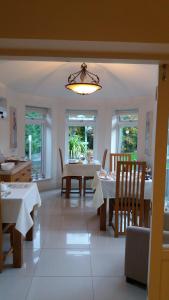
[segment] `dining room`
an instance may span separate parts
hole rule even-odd
[[[89,62],[85,64],[78,62],[25,61],[3,60],[0,64],[0,109],[2,104],[4,116],[0,119],[1,185],[2,219],[11,224],[8,205],[4,201],[29,197],[35,200],[27,210],[18,219],[16,230],[22,234],[18,238],[14,235],[13,240],[14,254],[17,250],[15,246],[19,239],[21,260],[12,266],[12,256],[7,257],[0,275],[0,284],[2,288],[3,299],[68,299],[92,299],[96,300],[107,299],[146,299],[147,290],[149,233],[151,214],[151,203],[156,107],[156,88],[158,84],[158,65]],[[84,69],[84,64],[91,77],[95,75],[99,82],[93,81],[99,90],[90,94],[74,92],[67,87],[74,83],[70,78]],[[148,247],[143,262],[140,255],[140,266],[135,267],[139,246]],[[3,170],[3,162],[14,163],[11,179],[9,170]],[[5,248],[10,241],[9,229],[4,241]],[[29,216],[35,205],[34,217],[29,226]],[[14,288],[21,281],[22,290]],[[82,72],[80,79],[83,85],[85,76]],[[22,165],[31,162],[31,175],[22,171],[30,172],[30,165]],[[29,237],[32,223],[34,236]],[[20,173],[21,177],[15,176],[15,171]],[[8,282],[12,288],[7,291]],[[166,195],[166,209],[168,204]],[[166,215],[166,229],[168,223]]]

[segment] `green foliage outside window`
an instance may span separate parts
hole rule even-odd
[[[138,132],[138,128],[136,127],[123,127],[121,130],[121,152],[124,153],[131,153],[132,156],[132,160],[136,160],[137,158],[137,146]]]
[[[42,140],[42,129],[41,125],[31,124],[26,124],[25,127],[25,153],[28,157],[29,151],[29,140],[28,138],[30,134],[32,137],[32,144],[31,151],[32,149],[32,154],[35,153],[39,153],[41,152]]]
[[[93,128],[90,126],[69,126],[69,157],[72,158],[78,158],[81,156],[86,157],[88,149],[93,151]]]

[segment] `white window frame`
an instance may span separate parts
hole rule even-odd
[[[138,129],[138,120],[136,121],[120,121],[120,115],[126,115],[137,114],[138,116],[138,110],[117,110],[115,114],[117,118],[116,131],[117,131],[116,138],[116,148],[118,153],[121,153],[121,141],[120,134],[121,130],[119,129],[122,129],[124,127],[137,127]],[[137,145],[138,147],[138,142]]]
[[[97,118],[97,111],[95,110],[66,110],[66,122],[65,141],[65,160],[67,161],[69,157],[68,149],[69,141],[69,126],[82,127],[88,126],[92,126],[94,130],[93,143],[93,150],[94,158],[95,160],[97,155],[96,151],[97,147],[96,146],[97,134],[96,136]],[[68,117],[71,114],[75,114],[90,115],[94,115],[95,117],[96,118],[92,121],[93,120],[73,120],[69,120]]]
[[[26,106],[25,109],[25,125],[42,125],[42,140],[41,157],[41,170],[42,178],[39,179],[47,178],[46,177],[46,147],[47,143],[46,139],[47,133],[47,128],[48,124],[47,117],[49,112],[48,108],[43,108],[31,106]],[[26,117],[26,113],[29,112],[38,112],[44,114],[44,119],[36,118],[38,119],[31,119]]]

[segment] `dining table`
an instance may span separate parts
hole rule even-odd
[[[5,183],[6,187],[7,187],[5,191],[1,192],[2,210],[2,223],[10,223],[15,224],[13,236],[13,266],[19,269],[22,265],[23,259],[23,236],[26,240],[31,241],[33,240],[34,211],[35,208],[41,206],[41,198],[38,189],[37,184],[33,182],[29,183],[20,182],[14,183]]]
[[[81,176],[83,177],[85,176],[90,177],[94,177],[97,171],[100,171],[101,167],[101,165],[99,161],[97,160],[89,160],[91,161],[83,160],[69,160],[63,167],[63,177],[66,177],[66,198],[68,198],[70,197],[71,185],[71,177],[77,176]]]
[[[106,231],[107,219],[107,203],[109,199],[115,199],[116,191],[116,174],[113,174],[107,175],[107,173],[99,172],[99,171],[95,173],[95,174],[93,182],[93,188],[95,191],[93,198],[93,205],[99,210],[100,222],[100,230],[102,231]],[[152,191],[152,179],[148,179],[150,180],[145,180],[144,197],[144,204],[145,226],[148,227],[149,225],[149,213],[151,205]]]

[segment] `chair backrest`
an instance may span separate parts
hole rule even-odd
[[[127,153],[110,153],[110,172],[116,172],[117,166],[117,162],[120,161],[131,161],[131,154]]]
[[[144,222],[144,190],[145,182],[146,162],[122,161],[117,161],[116,184],[115,208],[115,235],[119,233],[123,235],[126,231],[127,226],[132,225],[138,226],[142,227]]]
[[[61,171],[63,174],[63,159],[62,152],[61,148],[59,148],[59,152],[61,165]]]
[[[106,158],[108,150],[106,148],[103,154],[102,163],[102,169],[106,168],[105,167]]]

